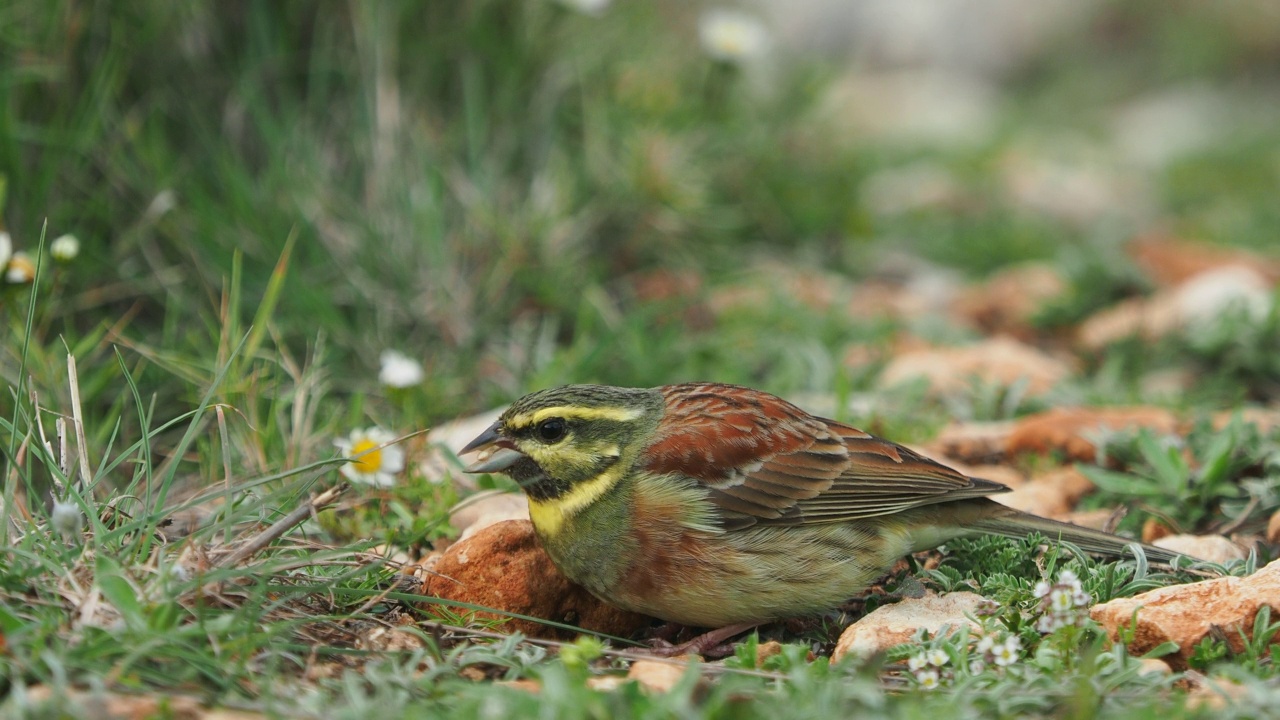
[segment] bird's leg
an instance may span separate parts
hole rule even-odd
[[[649,652],[654,655],[661,657],[673,657],[689,654],[706,655],[709,651],[717,648],[731,638],[754,628],[761,624],[757,622],[749,622],[735,624],[712,630],[707,632],[679,645],[670,645],[652,648]]]

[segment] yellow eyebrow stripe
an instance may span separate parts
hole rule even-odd
[[[529,498],[530,518],[535,527],[545,536],[555,536],[561,531],[567,519],[598,500],[620,480],[625,469],[621,464],[616,464],[597,477],[585,482],[578,483],[568,492],[555,499],[540,501]]]
[[[530,413],[518,415],[510,419],[508,423],[516,427],[527,427],[535,425],[548,418],[557,417],[568,419],[587,420],[605,420],[619,422],[628,422],[639,418],[644,410],[631,408],[561,406],[557,407],[543,408]]]

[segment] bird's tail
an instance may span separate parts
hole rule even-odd
[[[1134,548],[1140,548],[1150,562],[1169,563],[1178,557],[1183,557],[1185,565],[1187,556],[1124,538],[1102,531],[1053,520],[1011,509],[1007,512],[977,520],[973,527],[980,532],[1015,538],[1023,538],[1035,531],[1051,540],[1057,540],[1073,544],[1086,551],[1119,558],[1132,557]]]

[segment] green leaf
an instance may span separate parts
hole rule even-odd
[[[1141,497],[1166,497],[1168,493],[1165,489],[1149,479],[1096,467],[1080,465],[1079,469],[1100,488],[1106,491],[1118,494]]]
[[[1178,644],[1172,641],[1166,641],[1140,656],[1142,659],[1155,658],[1160,658],[1178,652],[1180,648]]]
[[[145,614],[137,596],[137,592],[133,585],[124,575],[119,565],[113,560],[100,554],[96,561],[96,582],[100,590],[109,603],[119,611],[129,626],[134,629],[146,626]]]

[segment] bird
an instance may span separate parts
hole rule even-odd
[[[1010,489],[1002,484],[966,475],[905,447],[828,418],[818,417],[773,394],[741,386],[699,381],[644,389],[578,384],[538,390],[515,401],[459,454],[482,453],[465,471],[509,475],[527,496],[533,530],[555,566],[568,578],[610,605],[685,626],[707,628],[746,628],[776,620],[820,614],[842,605],[884,575],[899,558],[960,538],[984,534],[1022,538],[1032,533],[1072,543],[1085,551],[1116,557],[1126,556],[1133,542],[1112,534],[1039,517],[1000,504],[988,497]],[[1140,546],[1150,560],[1169,563],[1176,554],[1158,548]]]

